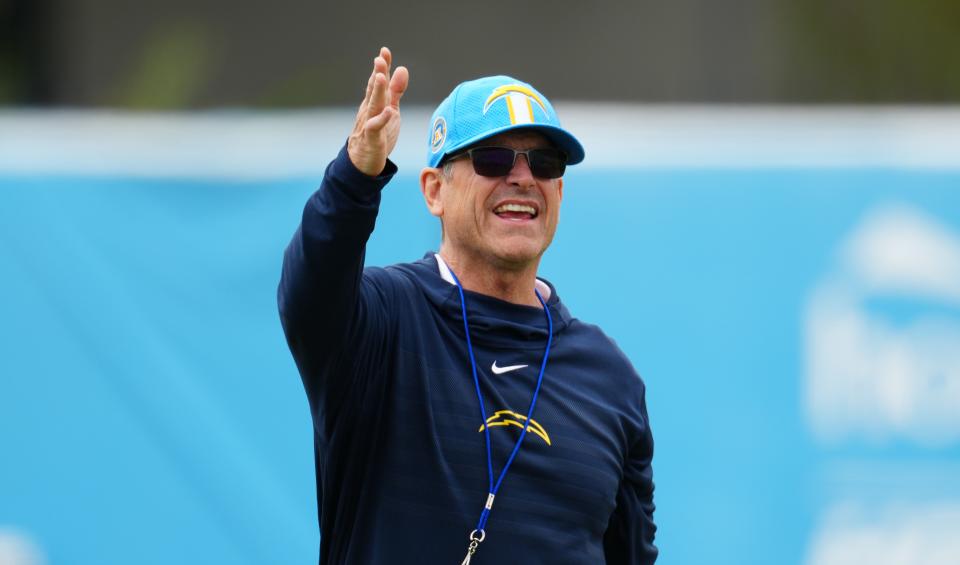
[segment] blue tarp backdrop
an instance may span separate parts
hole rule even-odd
[[[664,565],[889,562],[863,556],[896,552],[913,541],[950,559],[960,556],[955,534],[960,526],[960,319],[960,169],[630,167],[570,170],[567,179],[559,233],[541,268],[577,317],[601,325],[623,348],[647,382],[649,408],[656,441],[655,467],[658,540]],[[318,541],[309,410],[282,334],[274,302],[282,255],[316,177],[235,180],[9,173],[0,176],[0,529],[30,538],[51,563],[85,564],[315,563]],[[389,185],[367,258],[370,266],[412,260],[438,245],[439,228],[422,203],[414,170],[406,169]]]

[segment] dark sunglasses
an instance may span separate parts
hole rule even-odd
[[[468,155],[471,160],[476,174],[487,177],[502,177],[508,175],[514,166],[518,155],[525,155],[533,177],[545,179],[554,179],[562,177],[565,171],[567,157],[564,152],[554,148],[544,148],[524,150],[516,150],[505,147],[476,147],[450,157],[446,161],[452,161]]]

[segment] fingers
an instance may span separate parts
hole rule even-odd
[[[386,46],[380,48],[379,57],[385,61],[387,68],[388,72],[392,62],[392,53]]]
[[[385,127],[396,113],[392,107],[387,107],[381,112],[367,121],[365,125],[365,131],[371,133],[377,133]]]
[[[368,79],[364,99],[361,104],[361,109],[366,109],[370,104],[378,74],[382,74],[388,77],[389,69],[389,63],[391,55],[388,48],[383,47],[377,57],[375,57],[372,71]]]
[[[395,109],[399,109],[399,103],[409,83],[409,73],[406,67],[400,66],[394,72],[389,84],[390,98],[390,106]]]
[[[376,58],[375,60],[374,67],[368,79],[368,82],[366,88],[365,97],[364,102],[368,101],[373,89],[374,81],[377,73],[376,66]]]
[[[386,76],[378,72],[374,78],[374,84],[367,109],[367,117],[371,118],[381,113],[388,104],[388,85]]]

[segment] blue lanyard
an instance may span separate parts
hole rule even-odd
[[[528,430],[540,391],[552,341],[553,328],[552,317],[546,304],[539,292],[535,288],[535,293],[545,312],[548,325],[548,336],[544,355],[541,364],[537,382],[522,432],[496,482],[494,484],[489,426],[486,425],[486,412],[480,388],[477,367],[470,336],[465,297],[463,287],[451,268],[450,273],[459,291],[462,313],[471,368],[480,408],[481,420],[484,424],[489,484],[488,497],[480,516],[476,529],[469,536],[470,542],[467,555],[461,565],[468,565],[472,556],[481,542],[485,539],[485,526],[493,505],[494,499],[507,473],[519,450]]]

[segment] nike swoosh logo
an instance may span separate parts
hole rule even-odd
[[[527,367],[529,365],[515,365],[503,367],[498,367],[496,361],[494,361],[491,367],[492,372],[497,375]]]

